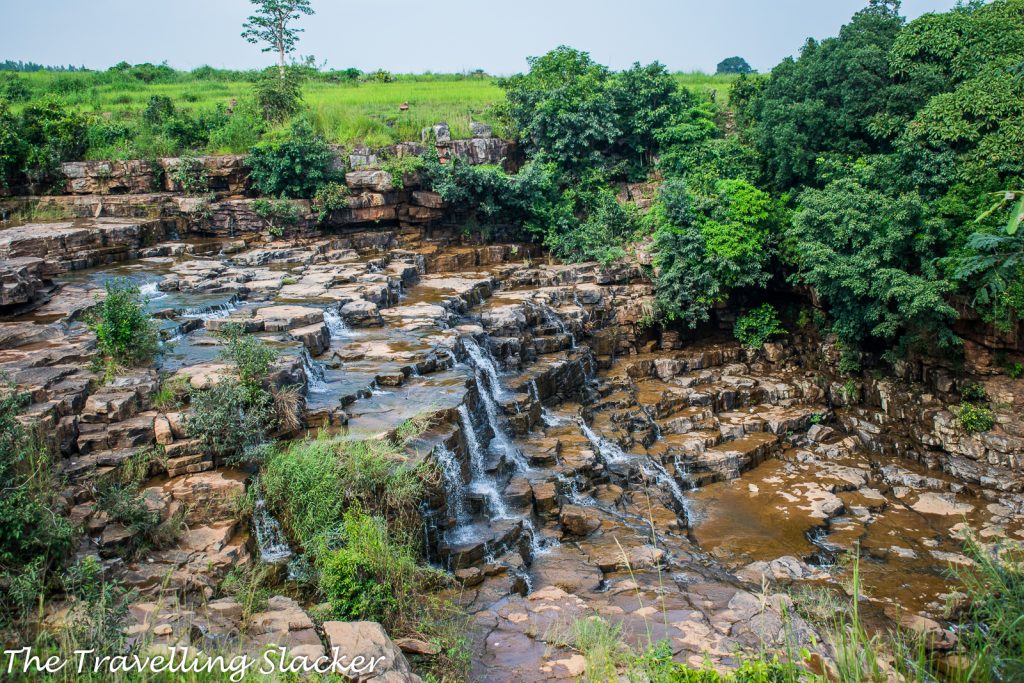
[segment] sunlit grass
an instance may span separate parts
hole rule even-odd
[[[346,83],[308,82],[303,89],[305,103],[314,124],[332,143],[349,145],[359,143],[378,146],[409,140],[418,140],[423,129],[441,121],[447,121],[455,138],[470,137],[470,122],[482,122],[493,126],[496,136],[504,133],[494,115],[492,107],[504,97],[496,79],[488,75],[428,74],[396,75],[394,82],[356,82]],[[141,111],[153,95],[169,96],[177,107],[195,112],[230,105],[249,95],[251,84],[242,80],[203,80],[181,71],[173,82],[147,83],[95,73],[65,73],[35,72],[20,75],[28,80],[35,97],[53,92],[84,112],[127,117]],[[735,77],[695,73],[675,73],[679,85],[704,93],[714,92],[716,97],[724,101]],[[25,103],[17,103],[14,110],[20,110]]]

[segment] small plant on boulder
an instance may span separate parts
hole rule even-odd
[[[159,348],[158,333],[155,322],[146,309],[146,301],[142,296],[137,285],[125,278],[106,281],[106,297],[99,302],[88,321],[89,328],[96,334],[100,350],[109,360],[118,365],[137,366],[147,363],[155,356]]]

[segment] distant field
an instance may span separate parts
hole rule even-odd
[[[346,144],[360,142],[374,146],[418,138],[421,129],[440,121],[448,121],[454,136],[469,137],[469,122],[478,121],[495,125],[497,135],[502,133],[491,112],[492,106],[502,98],[502,91],[491,76],[426,75],[401,75],[392,83],[366,82],[343,83],[309,82],[304,86],[304,97],[314,123],[331,142]],[[36,72],[19,75],[29,80],[34,96],[53,91],[83,111],[94,113],[139,112],[153,95],[169,96],[178,107],[195,110],[210,109],[241,99],[249,92],[250,84],[244,80],[201,80],[183,72],[175,82],[152,83],[136,82],[126,84],[123,79],[104,82],[103,73],[65,73]],[[699,73],[679,73],[674,76],[682,86],[706,93],[714,91],[719,101],[727,101],[728,91],[736,76],[718,76]],[[407,112],[398,109],[403,102],[410,104]]]

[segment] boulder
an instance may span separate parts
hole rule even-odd
[[[381,625],[375,622],[346,622],[331,621],[323,623],[323,630],[333,654],[347,657],[351,667],[347,674],[351,679],[358,682],[373,681],[377,683],[422,683],[422,679],[413,673],[402,651],[389,637]]]

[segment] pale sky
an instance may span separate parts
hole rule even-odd
[[[312,0],[317,15],[306,19],[297,54],[311,54],[330,68],[388,69],[394,72],[452,72],[481,68],[496,75],[525,71],[525,58],[565,44],[590,52],[596,60],[619,70],[637,62],[661,61],[672,70],[712,70],[726,56],[742,55],[758,70],[767,71],[786,56],[796,53],[807,37],[833,36],[852,14],[866,4],[866,0],[513,0],[499,3],[482,0],[389,1]],[[167,63],[187,70],[205,64],[217,67],[248,68],[270,65],[274,58],[240,38],[241,25],[251,10],[248,0],[0,0],[0,58],[51,64],[73,64],[101,70],[121,61]],[[903,0],[903,13],[912,18],[929,11],[944,11],[955,5],[957,0]]]

